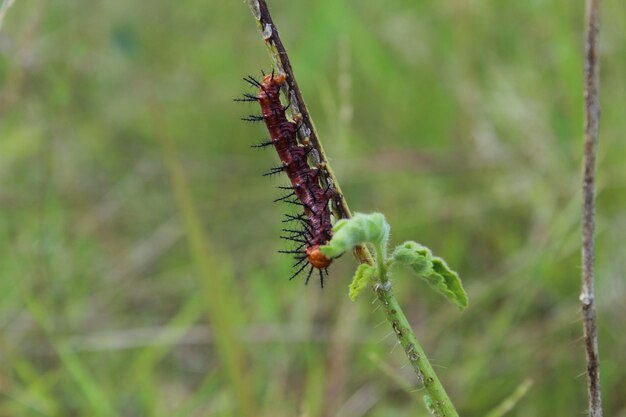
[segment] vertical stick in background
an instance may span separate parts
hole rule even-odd
[[[594,286],[594,248],[595,218],[595,169],[598,138],[599,109],[599,52],[598,43],[599,21],[599,0],[587,0],[585,45],[584,94],[584,160],[582,192],[583,199],[582,214],[582,291],[580,297],[582,307],[584,336],[587,365],[587,375],[590,417],[602,417],[602,411],[598,346]]]

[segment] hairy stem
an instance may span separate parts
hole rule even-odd
[[[585,45],[584,102],[584,161],[582,189],[583,200],[582,215],[582,288],[580,299],[582,306],[584,336],[587,365],[587,379],[589,402],[589,416],[594,417],[602,417],[603,413],[602,409],[598,345],[594,285],[595,207],[595,172],[600,108],[599,103],[599,54],[598,42],[599,20],[599,0],[588,0],[586,16],[587,21]]]
[[[316,152],[313,153],[313,160],[319,167],[323,167],[322,181],[336,192],[331,202],[334,214],[338,218],[351,218],[351,212],[330,164],[327,159],[313,122],[310,116],[295,78],[289,58],[271,17],[266,0],[246,0],[256,21],[275,66],[287,75],[286,82],[286,91],[292,113],[301,115],[303,127],[299,132],[300,142],[311,144]],[[392,326],[417,376],[424,384],[432,400],[434,411],[438,417],[453,417],[458,415],[442,385],[435,373],[416,337],[391,288],[384,262],[386,248],[380,247],[378,265],[380,280],[373,288],[389,322]],[[354,253],[359,262],[375,265],[372,254],[364,244],[354,247]]]
[[[408,320],[404,314],[393,292],[385,264],[385,250],[382,245],[376,248],[377,254],[378,280],[373,287],[375,293],[384,310],[387,320],[391,325],[410,362],[417,377],[424,385],[431,399],[434,414],[439,417],[459,417],[456,410],[430,363],[422,347],[418,341]]]

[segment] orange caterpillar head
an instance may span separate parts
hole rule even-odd
[[[279,93],[280,87],[285,80],[287,76],[283,73],[271,73],[264,76],[261,84],[259,88],[258,99],[262,103],[267,100],[271,97],[277,97]]]
[[[266,75],[263,77],[259,93],[259,97],[264,97],[278,93],[282,84],[286,80],[286,75],[283,73],[272,73]]]
[[[324,269],[328,267],[332,263],[332,259],[325,256],[320,249],[320,245],[313,245],[313,246],[306,248],[306,255],[309,263],[314,267],[318,269]]]
[[[280,72],[278,73],[273,73],[265,75],[262,80],[262,84],[265,86],[275,84],[273,85],[278,85],[282,84],[285,80],[287,75],[281,72]]]

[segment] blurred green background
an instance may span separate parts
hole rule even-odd
[[[283,207],[271,203],[285,178],[262,178],[260,174],[277,161],[272,152],[248,148],[267,134],[263,126],[243,123],[238,118],[257,109],[231,101],[247,88],[240,78],[270,69],[270,61],[247,5],[242,1],[32,1],[17,1],[7,14],[0,35],[0,400],[0,416],[426,416],[420,388],[371,294],[350,303],[346,289],[356,262],[347,255],[333,265],[326,288],[288,281],[290,260],[274,252],[286,246],[278,238]],[[581,416],[586,409],[585,367],[578,298],[580,277],[579,227],[582,137],[582,76],[583,2],[547,1],[297,1],[274,0],[270,6],[322,140],[353,212],[382,211],[392,226],[392,242],[414,239],[428,246],[459,272],[470,295],[470,307],[462,314],[418,280],[399,271],[394,278],[399,298],[462,416],[485,416],[528,378],[535,383],[509,416]],[[626,82],[626,10],[620,0],[605,0],[602,5],[602,113],[598,169],[597,303],[606,416],[626,416],[625,240],[626,232]]]

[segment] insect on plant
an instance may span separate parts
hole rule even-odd
[[[247,116],[244,120],[255,122],[264,121],[271,137],[254,147],[275,147],[282,164],[271,169],[265,175],[286,173],[291,183],[290,187],[281,187],[287,194],[277,199],[301,207],[304,213],[286,216],[285,222],[294,224],[300,229],[284,229],[283,238],[296,243],[296,248],[284,252],[294,255],[296,269],[292,279],[309,267],[305,282],[309,281],[314,269],[318,269],[323,287],[324,273],[334,258],[353,250],[360,262],[352,281],[349,295],[353,300],[367,287],[372,288],[399,342],[402,346],[418,378],[426,387],[425,403],[430,412],[439,417],[458,417],[456,410],[427,358],[393,292],[389,271],[396,265],[407,267],[413,271],[444,297],[461,309],[467,307],[467,296],[458,276],[441,258],[434,256],[428,248],[411,241],[398,245],[391,253],[387,251],[390,227],[381,213],[352,215],[326,157],[295,79],[289,58],[272,20],[265,0],[249,0],[249,5],[278,71],[263,76],[261,82],[249,76],[243,79],[258,90],[257,94],[245,94],[238,101],[259,102],[262,114]],[[281,88],[290,103],[285,107],[280,100]],[[289,121],[285,111],[290,107],[294,117]],[[331,224],[331,207],[338,222]],[[320,163],[311,164],[308,160],[319,160]]]
[[[286,114],[287,106],[283,105],[280,98],[280,90],[286,78],[285,74],[272,71],[259,81],[251,76],[244,77],[244,81],[259,89],[257,94],[244,93],[243,97],[235,100],[246,102],[258,102],[262,114],[243,117],[244,121],[257,122],[264,121],[270,136],[268,140],[252,146],[256,148],[274,147],[282,163],[268,171],[263,176],[269,176],[283,172],[287,174],[291,185],[278,187],[286,193],[273,201],[282,202],[302,208],[303,212],[297,215],[286,214],[283,222],[288,226],[282,229],[282,238],[297,245],[289,250],[278,251],[294,256],[295,262],[293,266],[295,270],[290,279],[295,278],[308,267],[309,269],[305,280],[307,284],[315,269],[319,270],[320,286],[324,286],[324,274],[328,275],[327,269],[333,259],[323,254],[319,247],[327,244],[332,236],[331,212],[328,204],[334,192],[330,186],[322,187],[319,176],[322,167],[311,167],[308,157],[313,148],[310,144],[300,144],[297,139],[299,116],[290,121]]]

